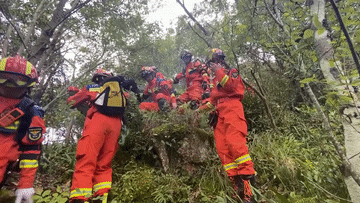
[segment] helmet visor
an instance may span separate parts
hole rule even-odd
[[[10,72],[5,71],[1,71],[3,72],[0,72],[0,84],[4,84],[7,83],[7,86],[25,86],[29,87],[34,85],[36,82],[29,77],[24,75]]]

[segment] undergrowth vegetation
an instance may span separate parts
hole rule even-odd
[[[109,195],[109,202],[133,202],[137,203],[148,202],[160,203],[177,202],[228,202],[235,201],[231,184],[221,166],[221,162],[217,157],[214,147],[212,130],[207,125],[207,114],[197,114],[190,110],[180,113],[176,111],[161,114],[153,113],[144,114],[136,108],[136,103],[133,101],[127,112],[126,126],[123,130],[119,150],[113,161],[113,188]],[[341,162],[322,128],[321,123],[313,109],[305,105],[298,106],[296,112],[272,106],[273,114],[281,117],[276,129],[270,129],[266,116],[260,117],[258,111],[263,111],[262,103],[255,97],[248,96],[243,100],[248,119],[254,122],[248,136],[250,152],[257,172],[257,183],[255,191],[256,199],[261,202],[347,202],[348,195],[341,171]],[[50,199],[54,202],[64,202],[64,198],[68,192],[69,183],[75,162],[75,145],[53,144],[45,147],[42,164],[42,175],[57,178],[48,179],[51,183],[45,184],[43,178],[42,189],[37,192],[36,202],[45,202]],[[191,148],[184,148],[190,135],[199,137],[200,143],[190,142],[194,145],[208,143],[209,150],[204,159],[201,157],[190,161],[180,149],[190,150],[190,154],[199,152],[191,152]],[[163,161],[156,140],[163,144],[163,148],[169,161],[168,169],[165,170]],[[340,136],[342,130],[340,126],[336,126],[336,118],[334,113],[333,122],[334,127]],[[255,129],[260,122],[263,129]]]

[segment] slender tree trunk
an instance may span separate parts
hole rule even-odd
[[[354,157],[349,161],[349,157],[359,152],[360,134],[359,136],[360,124],[360,120],[353,117],[354,113],[358,114],[358,110],[356,107],[358,102],[356,96],[352,94],[355,103],[354,107],[348,106],[346,110],[350,116],[351,126],[348,121],[344,119],[342,123],[344,128],[345,145],[347,154],[346,156],[342,147],[332,134],[331,127],[328,122],[325,122],[325,128],[331,135],[331,139],[339,154],[348,173],[353,178],[345,177],[345,181],[346,183],[353,202],[360,202],[360,177],[359,179],[360,159],[359,157]],[[342,95],[344,95],[346,85],[341,84],[338,75],[342,73],[340,63],[333,58],[334,51],[329,39],[327,30],[321,32],[320,28],[318,22],[322,22],[325,18],[325,0],[314,0],[310,8],[311,14],[313,17],[313,24],[318,26],[315,30],[315,38],[316,50],[320,63],[321,69],[330,87]],[[352,87],[348,85],[347,88],[351,95],[352,91]]]
[[[13,27],[10,25],[9,24],[4,41],[3,47],[2,50],[2,58],[6,57],[7,55],[7,53],[9,42],[8,38],[9,39],[11,34],[13,30]]]
[[[35,27],[36,22],[38,19],[41,13],[42,9],[43,6],[46,1],[47,0],[42,0],[36,10],[33,16],[33,18],[30,24],[30,29],[29,27],[28,33],[25,38],[24,41],[24,42],[25,43],[20,45],[20,47],[18,51],[19,55],[22,55],[23,52],[25,47],[24,44],[27,46],[28,47],[29,47],[28,42],[29,44],[30,37],[33,35]],[[28,49],[27,51],[29,51]]]
[[[71,115],[70,120],[66,128],[65,139],[66,146],[67,145],[69,145],[72,139],[71,134],[72,128],[74,124],[75,120],[75,116],[73,115]]]

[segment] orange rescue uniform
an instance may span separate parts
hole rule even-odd
[[[190,101],[201,101],[203,92],[204,92],[203,83],[208,81],[207,76],[207,74],[204,74],[201,70],[201,63],[198,61],[194,63],[193,62],[189,62],[186,67],[184,72],[180,73],[177,74],[174,81],[178,81],[185,77],[186,81],[186,91],[177,98],[183,103]]]
[[[171,80],[166,80],[162,74],[158,72],[155,78],[148,83],[147,84],[144,90],[144,96],[151,97],[151,102],[144,102],[140,103],[139,108],[140,110],[153,111],[158,111],[160,110],[157,102],[158,102],[159,99],[165,99],[167,102],[173,106],[176,103],[174,94],[172,94],[172,84]]]
[[[255,174],[254,166],[248,151],[248,147],[246,146],[247,126],[241,101],[244,94],[244,85],[241,78],[233,78],[223,66],[215,72],[215,77],[213,80],[214,87],[211,92],[210,97],[210,101],[199,108],[202,109],[210,109],[215,107],[218,114],[218,121],[214,130],[214,134],[217,152],[225,170],[229,176],[244,175],[251,175]]]
[[[120,136],[120,132],[122,127],[122,121],[121,116],[111,116],[105,115],[99,112],[96,107],[90,103],[95,99],[100,90],[100,86],[95,84],[86,86],[80,90],[77,94],[68,98],[67,102],[71,104],[75,107],[85,102],[89,102],[90,104],[90,108],[87,112],[81,139],[78,142],[76,154],[76,163],[73,176],[70,194],[70,199],[76,199],[87,200],[93,196],[100,196],[106,194],[110,190],[112,182],[112,172],[111,163],[118,147],[118,140]]]
[[[3,180],[8,164],[19,159],[20,173],[20,177],[17,188],[19,189],[24,188],[32,188],[38,166],[38,161],[41,151],[41,144],[44,139],[43,134],[46,130],[44,120],[43,121],[44,111],[38,106],[34,105],[30,105],[25,109],[21,109],[25,114],[18,120],[7,126],[0,126],[0,181]],[[2,97],[0,95],[0,118],[9,111],[15,108],[23,99],[14,99]]]

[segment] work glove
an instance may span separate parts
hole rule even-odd
[[[35,193],[34,188],[24,188],[20,189],[17,189],[15,192],[16,198],[15,203],[33,203],[32,197],[34,193]]]

